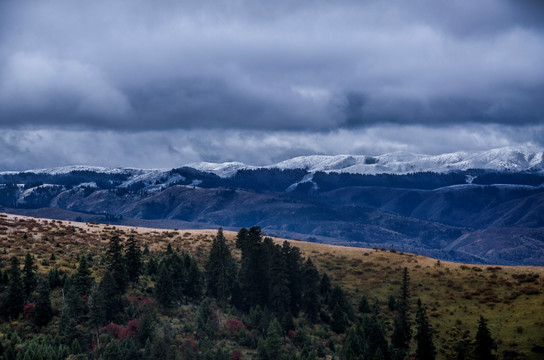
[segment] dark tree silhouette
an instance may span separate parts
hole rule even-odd
[[[487,320],[482,316],[480,316],[477,334],[476,333],[475,342],[474,355],[476,359],[481,360],[495,360],[496,356],[492,353],[496,348],[496,344],[492,338],[490,331],[487,326]]]

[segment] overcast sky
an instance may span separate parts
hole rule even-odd
[[[351,0],[341,1],[312,0],[152,1],[130,0],[86,1],[60,0],[19,1],[0,1],[0,170],[38,168],[76,164],[147,167],[172,167],[195,161],[241,161],[252,164],[270,164],[296,155],[353,153],[374,155],[397,150],[434,154],[462,150],[483,150],[496,147],[523,145],[544,145],[544,1],[520,0],[412,0]]]

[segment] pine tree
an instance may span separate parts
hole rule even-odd
[[[203,286],[203,274],[198,265],[197,261],[194,257],[187,255],[184,259],[184,263],[187,270],[187,276],[184,289],[186,295],[193,299],[197,299],[202,296]]]
[[[170,308],[172,304],[174,297],[172,279],[169,272],[166,267],[165,263],[162,263],[159,269],[157,280],[155,284],[155,297],[157,301],[160,305],[166,309]]]
[[[121,243],[121,239],[117,236],[113,236],[110,240],[109,247],[106,253],[107,257],[107,269],[111,274],[115,280],[117,293],[118,295],[122,295],[126,288],[128,279],[126,269],[125,259],[123,255],[123,246]]]
[[[479,321],[478,330],[475,339],[475,344],[474,355],[476,359],[481,360],[495,360],[496,356],[491,352],[496,349],[496,345],[493,339],[492,339],[490,331],[487,326],[487,320],[481,315]]]
[[[344,333],[349,323],[347,316],[340,305],[336,303],[333,307],[332,313],[331,326],[331,330],[332,330],[337,333]]]
[[[371,311],[370,305],[369,305],[367,296],[365,295],[363,295],[359,303],[358,308],[359,312],[364,313],[370,313]]]
[[[275,245],[271,250],[270,263],[270,267],[269,271],[270,275],[269,299],[268,303],[270,310],[278,316],[280,316],[285,313],[289,313],[291,308],[291,295],[289,287],[289,276],[287,264],[279,245]]]
[[[9,283],[8,287],[7,296],[1,310],[5,313],[6,317],[7,316],[11,318],[17,318],[20,313],[22,312],[24,303],[24,288],[19,267],[19,261],[14,255],[10,260],[9,279]]]
[[[281,359],[282,348],[283,338],[281,327],[279,323],[276,318],[273,318],[269,325],[266,333],[265,348],[267,354],[270,359]]]
[[[432,328],[429,324],[425,308],[420,306],[417,311],[416,317],[417,331],[415,338],[417,343],[416,354],[416,360],[434,360],[436,357],[436,350],[432,338],[433,332]]]
[[[361,354],[363,353],[364,345],[362,340],[358,333],[358,332],[355,326],[352,326],[348,332],[342,348],[342,359],[347,360],[355,360],[359,359]]]
[[[257,305],[266,306],[269,300],[269,289],[270,279],[269,266],[270,250],[274,245],[271,239],[267,238],[263,241],[260,227],[251,227],[249,231],[244,228],[239,231],[236,242],[237,247],[242,250],[242,256],[241,267],[239,273],[239,279],[244,299],[242,303],[244,306],[243,310],[248,310],[250,304]]]
[[[154,257],[150,257],[146,265],[146,271],[147,275],[151,275],[149,276],[156,275],[158,272],[158,268],[159,266],[156,259]]]
[[[121,359],[122,354],[118,342],[115,340],[111,340],[106,347],[102,355],[103,360],[117,360]]]
[[[34,323],[38,326],[43,326],[48,324],[52,317],[52,310],[51,306],[49,285],[46,281],[41,281],[38,287],[38,296],[36,300],[35,308],[35,312]]]
[[[326,295],[330,292],[331,288],[331,284],[330,279],[327,273],[323,273],[320,283],[320,293],[322,297],[326,297]]]
[[[127,273],[129,281],[134,282],[134,283],[138,281],[140,273],[142,272],[142,259],[141,261],[142,254],[139,245],[133,234],[129,239],[125,256],[126,266]]]
[[[27,252],[25,259],[22,275],[24,291],[24,296],[27,301],[33,292],[36,288],[37,284],[36,267],[33,262],[32,256]]]
[[[221,228],[220,227],[214,239],[205,268],[207,290],[210,295],[214,297],[224,306],[231,294],[236,272],[236,268],[235,263]]]
[[[87,312],[87,307],[84,303],[81,296],[77,291],[72,281],[68,281],[64,288],[64,292],[66,304],[65,311],[68,317],[75,320],[78,323],[83,319]]]
[[[72,283],[75,289],[80,296],[89,295],[95,279],[92,278],[92,272],[88,264],[86,256],[80,256],[79,265],[76,272],[72,278]]]
[[[89,326],[93,329],[96,343],[99,348],[100,346],[100,335],[99,331],[101,327],[106,321],[106,317],[105,300],[104,300],[101,292],[97,288],[93,288],[89,301]]]
[[[409,278],[407,268],[404,268],[403,279],[401,290],[401,295],[397,307],[397,315],[394,321],[394,330],[391,339],[393,347],[399,352],[404,353],[409,349],[411,336],[411,329],[408,317],[409,303],[408,305],[409,295],[408,287],[409,283]]]
[[[390,359],[389,349],[389,345],[385,337],[385,332],[383,328],[383,324],[380,323],[375,315],[369,317],[365,317],[363,322],[362,331],[365,345],[363,355],[363,359]]]
[[[213,310],[212,309],[207,298],[205,298],[201,303],[197,313],[197,329],[209,337],[213,337],[216,332],[218,327],[217,320],[214,316]]]
[[[302,298],[302,258],[299,247],[290,246],[289,241],[284,241],[282,248],[282,255],[285,260],[288,277],[288,284],[290,299],[290,308],[292,315],[297,316],[299,312]]]
[[[102,304],[104,313],[104,317],[106,322],[113,321],[118,318],[122,314],[123,306],[121,301],[121,297],[119,293],[118,285],[112,273],[108,270],[104,275],[99,285],[98,290],[100,292],[100,296],[102,300]]]
[[[320,278],[319,273],[310,258],[304,263],[302,270],[302,309],[306,314],[309,320],[316,323],[320,310],[319,294]]]
[[[172,297],[173,301],[180,303],[186,294],[188,286],[188,269],[186,266],[184,258],[186,258],[187,258],[189,262],[192,258],[188,255],[185,257],[185,253],[181,258],[177,251],[168,256],[162,259],[170,275],[172,283]]]

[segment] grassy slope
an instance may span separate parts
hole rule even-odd
[[[489,319],[489,327],[499,346],[499,354],[508,349],[526,354],[530,358],[536,359],[541,356],[530,351],[534,345],[544,345],[544,267],[502,267],[476,266],[442,262],[421,256],[368,249],[343,247],[295,241],[290,242],[302,250],[305,256],[310,256],[321,271],[326,271],[334,283],[339,283],[350,295],[355,306],[363,294],[367,294],[372,305],[377,297],[382,305],[386,325],[391,331],[392,321],[387,306],[389,295],[398,295],[403,268],[408,267],[411,280],[412,301],[414,309],[418,296],[428,308],[432,325],[437,332],[435,342],[440,354],[446,354],[451,350],[452,339],[469,329],[472,338],[475,333],[480,314]],[[164,250],[168,243],[194,254],[200,254],[200,261],[204,260],[216,230],[172,230],[137,228],[38,219],[0,214],[0,256],[7,266],[9,256],[16,255],[22,260],[28,250],[35,255],[38,262],[49,259],[53,251],[58,259],[47,266],[39,264],[40,271],[45,272],[53,265],[72,272],[75,256],[83,252],[91,252],[99,259],[113,234],[125,237],[135,231],[140,241],[149,245],[151,251]],[[527,274],[538,274],[539,278],[532,282],[520,282],[520,277]],[[234,243],[235,233],[226,231],[227,239]],[[94,265],[95,274],[101,275],[101,267]]]

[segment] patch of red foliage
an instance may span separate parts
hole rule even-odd
[[[245,328],[245,326],[243,322],[239,320],[234,318],[231,318],[227,320],[226,325],[225,325],[228,332],[231,336],[237,336],[240,331],[241,330]]]
[[[233,350],[231,356],[231,360],[238,360],[242,358],[242,352],[239,350]]]

